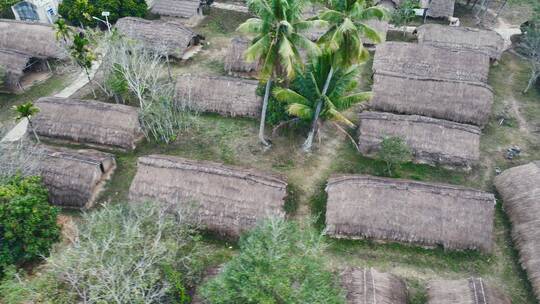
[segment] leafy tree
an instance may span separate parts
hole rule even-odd
[[[90,83],[92,82],[89,71],[92,67],[92,64],[95,59],[95,57],[89,46],[90,42],[84,35],[83,33],[79,33],[73,36],[72,46],[71,44],[70,49],[70,55],[75,62],[84,70]],[[94,90],[92,87],[92,92],[95,99],[96,95]]]
[[[40,140],[36,132],[32,122],[32,116],[36,115],[39,111],[39,107],[38,109],[32,102],[27,102],[22,104],[13,106],[13,111],[15,111],[16,115],[15,120],[18,121],[25,118],[28,120],[28,124],[34,136],[39,144]]]
[[[325,261],[322,257],[322,251],[325,246],[323,236],[310,227],[300,227],[296,222],[273,218],[261,223],[240,240],[240,253],[229,262],[218,276],[201,287],[201,294],[208,302],[213,304],[254,303],[345,303],[343,293],[334,275],[325,268]]]
[[[329,0],[329,8],[321,13],[318,18],[328,23],[330,27],[326,33],[319,40],[319,44],[324,48],[330,51],[332,55],[332,63],[321,91],[321,96],[326,96],[329,85],[336,68],[340,68],[347,69],[353,65],[364,62],[369,56],[368,51],[363,47],[362,38],[367,38],[377,43],[381,41],[379,34],[372,28],[364,23],[368,20],[375,19],[382,20],[386,15],[384,10],[378,7],[370,7],[366,0]],[[318,100],[315,110],[311,130],[303,146],[305,151],[310,151],[313,143],[313,139],[317,132],[318,121],[322,108],[324,102],[322,98]]]
[[[386,163],[388,175],[392,175],[392,170],[398,169],[401,164],[408,162],[412,160],[412,151],[402,139],[398,137],[388,137],[383,139],[381,143],[380,149],[378,153],[378,158],[382,160]]]
[[[337,69],[330,82],[326,84],[328,74],[332,67],[331,66],[333,59],[331,54],[326,53],[308,66],[305,72],[300,72],[293,83],[290,89],[276,87],[272,92],[276,99],[287,104],[287,110],[289,114],[297,117],[306,122],[312,123],[315,118],[314,114],[317,110],[321,100],[323,105],[320,108],[320,119],[342,123],[350,127],[355,125],[340,112],[346,109],[357,103],[367,100],[371,97],[371,92],[355,92],[357,85],[358,68],[354,65],[345,70]],[[325,84],[327,89],[326,94],[322,94]],[[339,125],[334,125],[343,131]]]
[[[307,2],[303,0],[247,0],[248,7],[258,18],[251,18],[239,26],[238,30],[255,36],[245,54],[247,61],[261,61],[260,80],[266,82],[259,132],[259,139],[264,145],[269,146],[264,136],[266,115],[272,82],[276,80],[283,81],[293,79],[296,65],[302,62],[299,51],[300,47],[307,50],[310,54],[315,55],[319,54],[318,46],[300,33],[318,23],[314,21],[301,21],[302,10]]]
[[[407,34],[406,33],[406,27],[413,21],[416,16],[414,9],[419,8],[419,0],[406,0],[400,3],[400,4],[392,14],[391,18],[394,25],[398,27],[403,27],[403,35]]]
[[[0,272],[9,265],[26,263],[48,254],[51,247],[59,238],[60,231],[56,221],[58,209],[48,204],[48,192],[41,182],[39,177],[28,177],[14,176],[0,184]]]
[[[540,76],[540,6],[536,8],[532,19],[528,21],[526,25],[521,29],[524,31],[520,46],[521,51],[526,55],[530,62],[530,66],[531,72],[527,86],[522,93],[527,93],[530,89],[538,80]]]
[[[55,29],[55,35],[57,40],[62,40],[66,45],[70,39],[73,33],[73,31],[67,24],[64,19],[60,18],[58,19],[57,19],[54,25]]]
[[[98,22],[91,16],[100,16],[103,11],[110,11],[109,22],[113,23],[120,18],[128,16],[141,17],[145,16],[148,8],[146,2],[143,0],[64,0],[59,6],[59,14],[63,16],[67,20],[73,24],[82,25],[95,26]]]

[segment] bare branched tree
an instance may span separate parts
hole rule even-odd
[[[31,140],[25,139],[14,142],[8,142],[0,143],[0,180],[10,177],[17,174],[24,176],[39,175],[40,171],[39,166],[41,161],[45,154],[45,152],[41,146],[32,142]]]
[[[524,27],[525,32],[523,33],[523,37],[520,46],[522,50],[529,60],[530,64],[530,70],[531,72],[527,86],[522,93],[527,93],[530,89],[538,80],[540,76],[540,11],[533,20],[529,21],[528,25]]]

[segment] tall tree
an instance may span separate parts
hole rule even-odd
[[[58,41],[62,40],[64,44],[67,44],[69,40],[70,40],[73,33],[73,31],[67,24],[64,19],[60,18],[54,23],[55,33],[56,38]]]
[[[540,77],[540,5],[534,11],[532,19],[527,22],[525,26],[522,27],[523,37],[520,46],[522,50],[530,61],[530,66],[531,72],[527,86],[522,93],[527,93],[533,85],[533,84],[537,82]]]
[[[301,20],[302,11],[306,4],[306,0],[248,0],[248,8],[258,17],[249,19],[244,23],[237,30],[254,36],[251,45],[245,53],[247,61],[259,60],[261,67],[259,78],[261,82],[266,82],[259,132],[259,139],[266,146],[270,145],[266,140],[264,135],[266,114],[272,81],[283,81],[293,79],[296,65],[302,62],[299,49],[306,49],[310,55],[318,55],[320,51],[315,43],[303,36],[300,32],[315,25],[318,21],[305,21]]]
[[[40,140],[33,126],[32,120],[32,116],[36,115],[39,111],[39,107],[38,109],[32,102],[27,102],[19,105],[13,106],[13,110],[16,114],[15,120],[18,121],[25,118],[28,120],[28,124],[34,136],[38,143],[40,143]]]
[[[83,33],[79,33],[73,36],[72,44],[70,47],[70,54],[73,60],[84,70],[86,74],[90,84],[92,84],[92,79],[91,79],[89,71],[95,58],[89,46],[90,42],[84,35]],[[92,87],[92,92],[95,99],[97,97],[94,90]]]
[[[321,92],[321,96],[326,96],[327,90],[336,68],[342,68],[347,69],[351,66],[365,61],[369,56],[368,51],[363,47],[362,38],[367,38],[376,43],[381,41],[379,34],[372,28],[366,24],[366,21],[373,19],[381,20],[387,16],[383,8],[369,6],[365,0],[329,0],[328,4],[328,8],[319,15],[319,19],[328,22],[330,26],[328,30],[319,40],[319,44],[324,48],[329,50],[332,54],[332,65],[327,74],[325,83]],[[313,116],[311,130],[303,146],[304,151],[310,151],[313,143],[313,139],[317,132],[318,121],[324,101],[322,97],[317,103]]]

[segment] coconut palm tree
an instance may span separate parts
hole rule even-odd
[[[245,53],[246,60],[252,62],[258,59],[261,67],[259,79],[266,82],[259,132],[259,138],[264,145],[269,146],[264,136],[266,114],[272,81],[283,81],[292,79],[296,71],[295,66],[302,62],[298,49],[306,49],[310,55],[319,55],[318,46],[300,33],[321,21],[301,21],[301,13],[306,4],[306,0],[248,0],[248,7],[258,18],[251,18],[239,26],[238,30],[254,37],[250,46]]]
[[[73,33],[73,31],[67,24],[64,19],[60,18],[54,23],[56,40],[62,40],[66,45]]]
[[[333,121],[338,129],[346,133],[339,125],[340,123],[350,127],[356,126],[341,113],[353,105],[371,99],[371,92],[356,92],[358,71],[358,67],[354,65],[345,70],[339,68],[335,71],[331,81],[329,81],[327,76],[332,68],[333,58],[332,54],[328,53],[319,57],[312,63],[308,67],[304,73],[300,72],[293,83],[290,89],[277,87],[273,91],[274,97],[279,101],[287,104],[287,110],[290,115],[298,117],[299,119],[308,123],[312,122],[315,112],[319,110],[319,117],[324,121]],[[322,92],[326,87],[326,93]]]
[[[92,63],[95,59],[95,57],[91,50],[89,46],[90,42],[84,35],[82,32],[78,34],[73,36],[73,41],[70,47],[70,54],[74,61],[84,70],[86,74],[90,84],[92,84],[92,79],[91,79],[89,71],[92,67]],[[92,86],[91,87],[94,98],[96,98],[95,92]]]
[[[27,102],[19,105],[13,106],[13,111],[15,111],[16,115],[15,120],[18,121],[25,118],[28,120],[28,124],[32,132],[38,143],[40,143],[39,137],[35,131],[31,118],[39,112],[39,108],[38,108],[31,102]]]
[[[319,19],[327,22],[330,26],[328,30],[318,41],[322,48],[326,49],[332,52],[332,65],[328,72],[325,83],[321,91],[322,95],[326,95],[327,90],[336,68],[342,68],[346,69],[353,65],[363,62],[369,57],[368,51],[363,47],[362,38],[367,38],[376,43],[380,43],[381,39],[378,33],[364,22],[373,19],[381,20],[387,16],[385,10],[378,7],[369,7],[365,0],[329,0],[327,9],[321,12],[318,17]],[[311,130],[303,146],[304,151],[310,151],[312,146],[314,136],[316,135],[318,122],[324,100],[320,99],[318,102],[313,115],[312,125]]]

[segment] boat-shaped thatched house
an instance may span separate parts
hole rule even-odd
[[[520,255],[520,263],[525,270],[532,285],[537,299],[540,300],[540,223],[540,161],[536,161],[527,164],[508,169],[498,176],[496,176],[494,181],[497,191],[502,197],[504,209],[507,213],[512,223],[512,236]]]
[[[151,6],[150,11],[155,14],[163,16],[167,16],[185,18],[190,18],[198,14],[200,10],[199,11],[201,0],[154,0]]]
[[[485,252],[490,252],[493,244],[493,229],[495,198],[493,194],[458,186],[360,175],[342,175],[330,178],[326,188],[328,196],[326,215],[326,235],[337,238],[357,239],[366,238],[413,243],[429,246],[441,245],[448,249],[478,249]]]
[[[185,74],[177,77],[175,98],[177,102],[199,111],[216,113],[227,116],[236,116],[259,117],[262,105],[261,99],[256,93],[258,82],[253,80],[242,79],[229,77],[193,75]]]
[[[56,40],[54,28],[50,25],[12,20],[0,19],[0,75],[3,75],[1,91],[17,92],[32,84],[34,81],[44,79],[49,73],[49,68],[47,64],[47,60],[54,59],[63,59],[67,58],[67,54],[59,45]]]
[[[504,50],[504,40],[501,35],[494,31],[474,28],[462,27],[453,27],[436,24],[425,24],[420,26],[416,30],[419,43],[457,50],[466,50],[480,53],[488,56],[492,59],[496,60],[500,59],[501,55]]]
[[[115,168],[115,157],[111,154],[93,150],[74,150],[65,148],[51,147],[43,147],[44,154],[41,159],[39,167],[44,184],[49,192],[49,201],[55,205],[68,208],[86,209],[92,207],[103,186],[112,174]]]
[[[139,158],[137,172],[129,191],[130,200],[134,202],[147,201],[153,201],[171,204],[180,204],[187,208],[192,208],[194,217],[207,229],[226,236],[237,237],[243,232],[255,226],[256,222],[270,216],[285,217],[284,206],[287,183],[284,177],[252,170],[243,169],[210,162],[189,160],[177,157],[161,155],[151,155]]]
[[[92,146],[129,150],[134,149],[137,142],[143,138],[136,108],[124,105],[106,103],[97,101],[50,97],[39,98],[35,105],[41,110],[33,120],[35,130],[38,135],[53,140],[62,140]]]
[[[432,281],[428,283],[428,304],[511,304],[511,300],[497,288],[486,282],[481,278],[468,278],[470,279],[456,280],[442,280]]]
[[[407,289],[403,280],[392,274],[379,272],[371,268],[364,268],[350,267],[341,273],[341,282],[346,292],[346,302],[349,304],[370,304],[374,303],[383,304],[407,304]]]
[[[413,153],[415,162],[459,168],[468,168],[478,162],[480,155],[480,140],[481,132],[478,127],[439,119],[415,115],[401,115],[379,112],[362,112],[360,116],[359,129],[359,146],[360,152],[366,155],[373,156],[379,151],[381,142],[387,137],[398,137],[404,140]]]
[[[147,47],[151,49],[179,59],[183,57],[186,52],[191,48],[199,45],[204,38],[179,22],[175,21],[149,20],[132,17],[119,18],[115,26],[119,32],[132,39],[140,41]]]
[[[373,63],[374,77],[373,91],[374,95],[370,105],[375,110],[405,114],[413,114],[426,116],[482,126],[488,121],[493,101],[493,93],[490,87],[486,84],[489,71],[489,58],[481,54],[467,51],[453,51],[446,49],[408,43],[388,42],[378,46]]]
[[[231,40],[226,52],[224,60],[224,68],[227,73],[232,76],[236,76],[254,78],[258,72],[258,64],[256,61],[252,62],[247,62],[245,57],[245,53],[249,46],[250,40],[246,38],[242,37],[235,37],[231,39]]]

